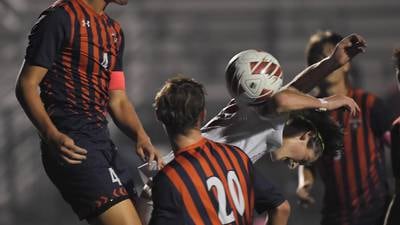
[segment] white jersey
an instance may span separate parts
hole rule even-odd
[[[225,143],[236,146],[243,150],[249,157],[253,163],[255,162],[268,152],[274,151],[281,147],[282,143],[282,138],[284,126],[288,118],[287,114],[275,115],[261,116],[251,107],[240,107],[232,100],[219,114],[208,122],[201,130],[205,137],[213,141]]]

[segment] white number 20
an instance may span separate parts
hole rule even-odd
[[[207,179],[207,186],[209,191],[214,187],[216,188],[219,205],[219,209],[218,216],[221,223],[224,224],[232,223],[235,219],[232,211],[228,216],[226,206],[226,196],[224,186],[219,178],[213,176]],[[234,204],[238,213],[242,216],[244,213],[245,209],[244,196],[239,181],[238,177],[234,171],[229,171],[227,175],[228,188]]]

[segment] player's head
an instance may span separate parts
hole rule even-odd
[[[319,158],[323,154],[335,154],[342,149],[342,132],[337,123],[333,121],[327,113],[314,110],[305,110],[292,113],[284,128],[282,146],[275,154],[275,159],[288,162],[290,168],[294,168],[299,164],[308,164],[313,162]]]
[[[318,62],[328,56],[332,53],[335,47],[343,38],[342,36],[338,34],[331,31],[318,31],[310,37],[308,44],[306,48],[306,55],[308,66]],[[325,82],[322,83],[322,86],[327,85],[334,84],[344,80],[347,82],[347,75],[350,69],[350,65],[348,62],[347,64],[336,70],[326,77]],[[328,93],[330,95],[334,93]]]
[[[126,5],[128,2],[128,0],[105,0],[107,4],[110,3],[115,3],[119,5]]]
[[[203,85],[191,79],[180,76],[177,76],[166,81],[164,85],[158,93],[156,94],[154,106],[158,120],[162,122],[169,134],[183,134],[192,129],[200,129],[201,122],[203,122],[205,115],[205,93]]]
[[[396,75],[397,81],[400,88],[400,48],[396,48],[393,53],[394,65],[395,65]]]

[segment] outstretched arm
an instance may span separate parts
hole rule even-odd
[[[360,111],[359,107],[354,100],[346,96],[336,95],[321,99],[316,98],[310,95],[305,94],[293,88],[290,87],[275,94],[271,100],[262,104],[257,107],[257,109],[261,115],[269,114],[274,112],[278,113],[282,113],[287,112],[298,110],[315,108],[316,109],[332,110],[343,107],[347,108],[353,115]]]
[[[128,98],[126,94],[125,90],[111,90],[110,93],[109,111],[116,125],[129,137],[133,140],[137,142],[136,153],[144,160],[147,155],[148,159],[148,162],[153,162],[151,161],[156,160],[160,169],[163,164],[162,158],[157,150],[153,146],[138,117],[133,105]]]
[[[45,109],[42,101],[37,90],[39,84],[42,80],[47,72],[47,69],[43,67],[30,65],[24,62],[18,77],[15,90],[16,96],[19,102],[26,114],[38,131],[43,140],[52,147],[60,151],[60,155],[67,163],[74,164],[78,164],[82,163],[82,160],[86,159],[86,155],[87,151],[75,145],[73,140],[63,133],[59,132],[51,120]]]
[[[339,68],[347,63],[353,58],[360,53],[364,52],[366,47],[366,43],[364,39],[359,35],[355,34],[351,34],[340,41],[336,46],[334,50],[331,55],[323,59],[319,62],[312,65],[308,67],[294,78],[286,87],[290,86],[295,88],[302,92],[307,93],[310,91],[320,82],[327,76]]]

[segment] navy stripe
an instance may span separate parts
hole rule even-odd
[[[174,167],[176,171],[186,186],[188,190],[189,191],[194,203],[196,204],[195,206],[197,209],[200,215],[203,219],[205,224],[211,224],[211,222],[210,218],[209,218],[204,205],[202,204],[201,197],[197,191],[195,187],[197,185],[204,185],[205,190],[207,188],[205,183],[201,184],[194,184],[190,178],[190,176],[187,172],[185,168],[183,167],[178,163],[176,163]]]
[[[180,154],[180,155],[185,158],[193,164],[191,165],[195,168],[202,180],[206,181],[209,177],[207,177],[199,162],[199,159],[186,152],[184,152]],[[216,198],[210,190],[209,192],[206,186],[206,188],[207,192],[215,211],[216,212],[218,212],[219,208],[218,207],[218,202]],[[199,148],[195,148],[197,154],[198,151],[203,151],[203,150]]]
[[[80,53],[81,53],[80,26],[81,26],[77,12],[72,2],[68,2],[68,4],[74,14],[75,18],[76,18],[75,22],[76,23],[71,26],[75,26],[74,30],[75,30],[74,34],[72,50],[72,62],[71,64],[72,78],[74,82],[74,90],[71,92],[75,94],[76,103],[76,106],[81,107],[82,105],[82,99],[81,94],[82,96],[81,88],[82,86],[80,77],[79,73]]]
[[[223,172],[223,176],[225,176],[221,179],[225,179],[226,183],[227,182],[227,178],[226,175],[227,175],[229,170],[226,167],[221,157],[209,142],[207,141],[206,145],[209,149],[211,154],[215,159]],[[227,198],[227,208],[229,213],[228,214],[233,211],[234,211],[233,209],[235,206],[230,204]],[[240,218],[240,216],[237,212],[236,210],[235,210],[235,214]],[[229,190],[227,190],[226,189],[225,194],[228,195]],[[241,220],[237,222],[239,222],[239,224],[243,224],[243,221]]]

